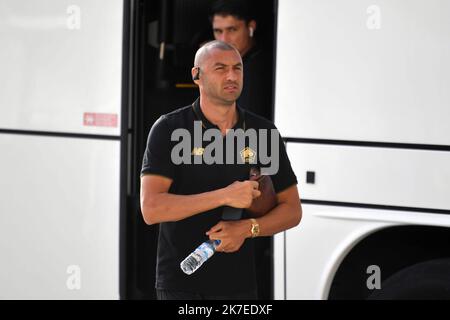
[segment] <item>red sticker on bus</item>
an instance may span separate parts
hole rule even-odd
[[[98,113],[84,113],[83,118],[83,122],[84,126],[88,126],[109,127],[117,127],[118,125],[118,115],[116,114]]]

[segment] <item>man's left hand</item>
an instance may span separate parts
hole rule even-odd
[[[231,253],[239,250],[246,238],[250,236],[251,223],[250,220],[240,220],[236,221],[222,221],[217,224],[210,229],[206,234],[212,240],[219,240],[221,241],[220,245],[216,248],[216,251],[219,252]]]

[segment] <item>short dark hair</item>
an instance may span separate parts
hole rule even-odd
[[[252,11],[248,0],[217,0],[212,3],[209,18],[211,23],[215,15],[226,16],[230,15],[240,20],[244,20],[247,23],[255,19],[253,9]]]

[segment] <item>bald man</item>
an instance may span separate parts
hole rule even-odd
[[[257,299],[252,238],[272,235],[298,225],[301,218],[301,206],[297,188],[297,179],[292,169],[280,136],[273,123],[237,106],[236,102],[242,90],[243,66],[241,57],[235,47],[220,41],[211,41],[197,51],[192,72],[193,81],[199,86],[200,96],[193,104],[162,116],[155,122],[149,134],[141,174],[141,210],[146,224],[160,224],[158,247],[156,285],[157,297],[162,300],[169,299]],[[224,207],[243,209],[250,207],[253,200],[261,195],[258,189],[258,182],[249,180],[250,167],[261,166],[258,150],[252,150],[251,146],[241,150],[237,147],[231,150],[223,144],[223,160],[231,153],[230,159],[242,158],[241,162],[233,163],[218,160],[213,163],[206,161],[206,150],[213,144],[228,139],[231,132],[242,132],[264,130],[276,133],[276,140],[271,140],[269,148],[278,144],[276,161],[278,170],[271,175],[277,198],[277,206],[261,218],[253,219],[245,214],[240,220],[224,221],[222,216]],[[180,262],[200,244],[210,239],[220,241],[216,254],[192,275],[186,275],[180,268]],[[188,154],[179,155],[179,145],[188,143]],[[199,129],[201,146],[197,145]],[[181,141],[180,136],[189,141]]]

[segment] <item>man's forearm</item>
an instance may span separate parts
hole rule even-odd
[[[191,195],[178,195],[166,193],[153,194],[150,199],[144,199],[141,205],[145,220],[147,224],[153,224],[162,222],[177,221],[187,218],[196,214],[216,208],[225,205],[225,193],[224,189],[218,189],[213,191]]]
[[[260,226],[260,232],[259,236],[271,236],[275,234],[283,231],[289,229],[298,225],[300,221],[302,213],[301,212],[301,206],[294,205],[286,203],[281,203],[263,217],[257,219]]]

